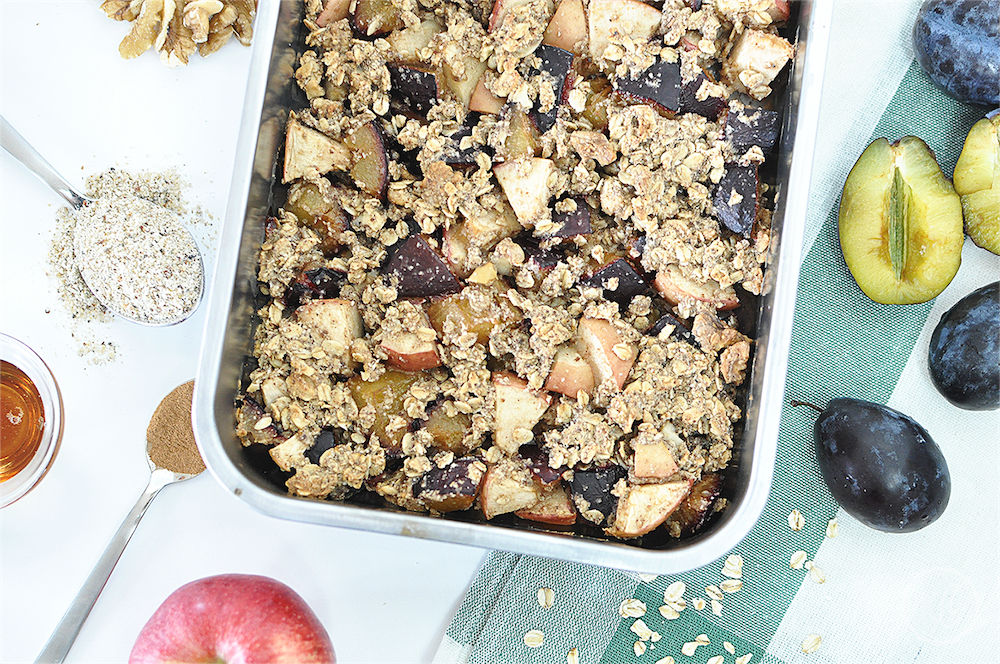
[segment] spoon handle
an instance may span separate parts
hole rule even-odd
[[[163,469],[157,469],[152,472],[149,483],[137,502],[120,527],[50,637],[44,648],[36,660],[36,664],[57,664],[63,662],[82,626],[96,602],[129,540],[152,499],[165,486],[176,479],[173,472]]]
[[[33,173],[76,208],[80,208],[92,199],[77,192],[10,124],[6,119],[0,116],[0,145]]]

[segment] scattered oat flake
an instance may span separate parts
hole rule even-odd
[[[836,517],[829,520],[826,530],[826,536],[829,538],[834,538],[838,535],[839,531],[839,525],[838,520]]]
[[[675,662],[674,658],[670,656],[667,656],[663,658],[654,663],[656,664],[675,664]]]
[[[714,615],[721,617],[722,613],[723,607],[722,603],[715,599],[711,599],[711,609]]]
[[[723,641],[723,648],[730,654],[736,655],[735,654],[735,646],[731,643],[727,641]]]
[[[804,517],[799,510],[793,509],[788,518],[789,527],[794,531],[799,531],[804,527],[805,523]]]
[[[640,580],[646,583],[650,583],[654,581],[658,578],[658,575],[654,574],[639,573],[638,576]]]
[[[635,655],[638,657],[642,656],[646,651],[647,647],[646,643],[640,640],[635,642],[633,647]]]
[[[640,640],[645,641],[650,639],[653,633],[652,631],[645,623],[642,619],[638,619],[630,626],[630,630],[638,636]]]
[[[702,598],[695,598],[693,601],[693,605],[696,610],[700,611],[705,608],[706,604],[705,600]]]
[[[807,555],[805,551],[800,550],[793,553],[790,559],[790,567],[793,569],[802,569],[806,561]]]
[[[721,589],[715,585],[710,585],[705,588],[706,595],[713,599],[721,600],[724,596]]]
[[[544,634],[539,630],[530,630],[524,635],[523,640],[525,645],[532,648],[539,647],[544,644]]]
[[[725,658],[721,655],[717,655],[707,660],[706,664],[723,664]]]
[[[708,645],[711,643],[709,637],[705,634],[700,634],[695,638],[695,642],[701,645]]]
[[[666,620],[673,620],[679,618],[679,612],[671,606],[667,605],[663,605],[658,608],[660,613]]]
[[[545,608],[552,608],[554,601],[554,592],[552,589],[543,587],[538,589],[537,597],[539,605]]]
[[[683,644],[681,651],[683,655],[690,657],[694,656],[697,648],[700,644],[696,642],[692,641],[693,642],[687,642]]]
[[[816,583],[820,584],[824,583],[826,579],[825,574],[822,569],[814,564],[809,568],[809,573],[810,579]]]
[[[686,584],[682,581],[677,581],[670,584],[666,589],[664,593],[664,601],[668,603],[674,602],[682,598],[686,590]]]
[[[577,648],[573,647],[568,651],[566,661],[567,659],[567,664],[579,664],[579,653]]]
[[[748,664],[752,657],[752,653],[747,653],[743,655],[735,660],[736,664]]]
[[[737,592],[742,589],[743,584],[741,580],[737,579],[727,579],[720,584],[720,588],[727,593],[733,593]]]
[[[731,554],[726,559],[722,572],[723,575],[727,577],[737,579],[742,578],[743,558],[737,554]]]
[[[621,617],[629,617],[638,618],[644,616],[646,612],[646,605],[641,601],[635,598],[628,598],[622,602],[619,608],[619,613]]]
[[[803,641],[801,645],[801,649],[803,653],[808,654],[815,652],[818,650],[821,644],[822,640],[820,636],[816,634],[809,634]]]

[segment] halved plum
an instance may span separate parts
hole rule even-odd
[[[907,136],[892,144],[884,137],[873,141],[863,153],[848,176],[841,199],[838,219],[840,243],[846,264],[862,291],[871,299],[882,304],[910,304],[924,302],[938,295],[951,281],[959,268],[964,237],[961,201],[951,183],[942,173],[930,148],[919,138]]]

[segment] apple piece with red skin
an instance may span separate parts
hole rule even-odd
[[[503,457],[496,463],[490,465],[482,484],[479,499],[480,509],[488,520],[500,515],[531,507],[538,502],[542,492],[542,486],[535,481],[532,474],[518,458]]]
[[[422,19],[416,26],[395,30],[387,36],[386,40],[392,48],[396,59],[404,63],[416,64],[422,62],[419,53],[430,46],[433,37],[444,30],[444,26],[434,17]]]
[[[383,130],[376,121],[371,121],[360,127],[346,137],[345,142],[352,152],[352,165],[350,169],[351,176],[361,190],[373,197],[384,198],[388,187],[388,165],[387,142]]]
[[[538,501],[534,505],[515,511],[515,515],[526,520],[554,525],[571,525],[575,523],[577,514],[567,490],[560,483],[543,489]]]
[[[654,286],[658,293],[668,302],[673,305],[677,305],[685,298],[691,298],[699,301],[712,303],[719,310],[728,310],[735,309],[740,303],[734,288],[730,286],[724,288],[712,279],[707,283],[700,283],[693,280],[683,274],[678,265],[667,265],[659,271],[654,281]]]
[[[615,33],[639,43],[648,41],[656,32],[660,26],[661,16],[660,10],[639,0],[590,0],[587,19],[590,39],[590,57],[596,61],[602,58],[606,48],[610,45],[610,36]]]
[[[321,11],[316,20],[316,24],[321,28],[350,16],[350,8],[352,0],[326,0]]]
[[[494,165],[493,171],[502,189],[522,226],[529,227],[542,218],[548,206],[552,193],[549,188],[548,181],[550,175],[556,172],[556,167],[552,160],[539,157],[529,157],[505,162]]]
[[[624,496],[619,497],[614,522],[606,531],[611,536],[623,539],[635,538],[648,533],[663,523],[678,508],[690,490],[693,481],[686,479],[657,484],[642,484],[628,485],[628,490]]]
[[[380,346],[388,356],[387,363],[392,366],[404,371],[420,371],[436,367],[441,365],[441,360],[435,339],[428,339],[421,336],[414,331],[406,330],[382,339]],[[432,329],[430,323],[422,309],[421,314],[424,320],[423,327]]]
[[[552,396],[546,392],[532,389],[525,380],[510,372],[495,372],[492,378],[495,391],[494,436],[494,444],[509,456],[517,454],[519,446],[517,431],[524,430],[530,433],[552,403]]]
[[[489,90],[486,84],[486,76],[484,75],[479,78],[469,100],[469,110],[475,112],[491,115],[498,115],[501,111],[505,104],[506,100],[495,95]]]
[[[673,62],[667,62],[663,60],[657,60],[652,66],[645,70],[636,78],[626,76],[614,79],[613,84],[615,91],[619,94],[630,100],[649,104],[671,116],[679,111],[680,107],[682,84],[679,61]]]
[[[445,47],[444,62],[442,69],[442,76],[445,87],[464,108],[470,108],[471,99],[480,81],[488,67],[486,63],[481,61],[474,55],[465,55],[462,59],[463,69],[453,69],[449,63],[462,56],[458,51],[460,47],[456,42],[451,42]]]
[[[749,238],[759,210],[760,186],[757,163],[753,163],[743,166],[734,163],[726,165],[725,173],[714,189],[712,201],[717,217],[728,229]]]
[[[576,342],[577,349],[592,368],[596,385],[600,385],[609,380],[613,381],[619,390],[623,387],[638,354],[635,344],[627,343],[612,323],[603,319],[583,317],[579,320]]]
[[[351,147],[299,122],[292,116],[287,123],[282,182],[287,184],[310,173],[321,175],[334,171],[347,171],[351,165]]]
[[[587,21],[586,14],[582,0],[560,0],[553,15],[543,35],[542,43],[560,48],[570,52],[578,56],[583,55],[583,49],[587,36]]]
[[[768,8],[767,12],[770,16],[773,22],[781,22],[789,19],[791,10],[790,4],[789,0],[775,0],[774,5]]]
[[[544,389],[575,399],[580,391],[589,395],[593,393],[595,386],[594,375],[590,365],[574,346],[565,345],[559,347],[556,351],[551,369],[546,379]]]
[[[336,660],[333,644],[324,626],[303,598],[288,586],[270,577],[244,574],[223,574],[204,578],[185,584],[168,596],[141,630],[129,656],[129,664],[165,664],[169,662],[211,663],[226,662],[242,662],[248,664],[334,664]]]

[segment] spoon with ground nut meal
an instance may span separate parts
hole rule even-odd
[[[76,191],[4,118],[0,117],[2,147],[67,201],[76,211],[76,222],[73,232],[74,261],[87,287],[107,310],[123,319],[149,326],[169,326],[185,320],[194,312],[202,298],[204,287],[204,266],[197,244],[174,212],[144,199],[128,194],[91,198]]]

